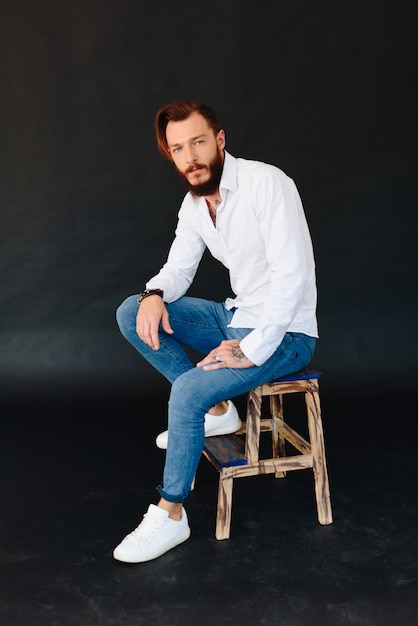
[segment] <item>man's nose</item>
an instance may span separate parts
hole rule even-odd
[[[196,161],[197,159],[196,153],[193,147],[187,147],[186,150],[186,159],[187,163],[192,163]]]

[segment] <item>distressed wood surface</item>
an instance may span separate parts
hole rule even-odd
[[[216,519],[215,538],[219,540],[228,539],[230,535],[230,530],[232,510],[233,476],[221,470],[218,491],[217,518]]]
[[[267,432],[272,430],[272,422],[271,418],[263,418],[259,420],[260,422],[260,432]],[[242,421],[242,425],[240,429],[234,433],[237,435],[245,434],[246,432],[246,421]]]
[[[292,393],[305,392],[308,386],[308,380],[302,379],[304,380],[297,380],[286,382],[274,382],[268,383],[261,385],[261,395],[266,396],[274,395],[282,393]]]
[[[311,380],[306,395],[309,434],[310,438],[314,461],[313,469],[318,516],[318,519],[321,524],[331,524],[333,520],[331,507],[329,486],[325,450],[320,404],[318,380]]]
[[[272,433],[272,458],[282,457],[286,456],[286,448],[285,443],[286,439],[281,428],[284,423],[283,417],[284,413],[283,400],[283,394],[279,394],[275,395],[271,395],[269,399],[270,415],[270,421]],[[275,471],[275,478],[284,478],[286,475],[286,471]]]
[[[278,420],[277,428],[284,440],[288,441],[290,443],[302,454],[311,454],[311,446],[308,441],[282,420]]]
[[[222,470],[225,475],[236,478],[259,475],[270,474],[279,471],[289,471],[307,469],[313,467],[313,455],[296,455],[277,459],[265,459],[259,460],[256,464],[250,465],[233,466],[227,467]]]
[[[331,524],[333,520],[327,470],[319,394],[319,372],[314,372],[311,378],[305,373],[301,379],[293,377],[264,384],[248,392],[246,422],[238,432],[246,435],[242,437],[237,434],[214,437],[205,439],[204,454],[220,473],[218,492],[217,514],[215,535],[217,539],[227,539],[230,535],[233,482],[235,478],[274,473],[276,477],[282,477],[289,471],[313,469],[318,520],[322,524]],[[283,396],[288,393],[304,393],[309,437],[309,441],[284,421]],[[272,431],[272,458],[259,459],[260,432]],[[270,418],[262,417],[262,396],[270,396]],[[286,443],[291,444],[298,454],[288,455],[286,452]]]
[[[205,439],[203,452],[210,462],[218,469],[222,468],[226,466],[247,464],[248,461],[245,455],[245,447],[244,440],[240,437],[231,433],[230,435],[222,435],[211,437]]]
[[[245,455],[250,465],[258,461],[259,455],[260,422],[262,403],[261,387],[257,387],[249,391],[247,402],[246,427],[245,450]]]

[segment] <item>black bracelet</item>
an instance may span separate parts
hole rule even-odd
[[[138,305],[139,304],[143,301],[142,300],[149,296],[153,295],[157,295],[163,298],[163,290],[159,289],[147,289],[139,293],[139,297],[137,301]]]

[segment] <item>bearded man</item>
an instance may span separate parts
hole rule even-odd
[[[166,261],[159,272],[145,283],[143,291],[126,299],[117,310],[117,320],[122,334],[147,361],[171,382],[168,410],[168,430],[157,436],[156,443],[161,448],[167,448],[158,504],[151,504],[138,527],[124,538],[114,551],[114,558],[122,562],[138,563],[156,558],[188,539],[190,530],[184,504],[188,497],[201,456],[205,437],[236,432],[242,425],[232,399],[247,392],[254,387],[305,368],[311,361],[318,335],[316,315],[317,294],[314,257],[311,239],[300,196],[293,180],[276,166],[235,157],[225,150],[225,133],[219,124],[215,112],[207,105],[192,101],[170,103],[158,111],[155,122],[158,149],[172,163],[188,189],[179,211],[175,236]],[[229,270],[231,294],[220,302],[186,296],[206,249]],[[188,346],[202,354],[201,360],[194,365],[183,347]]]

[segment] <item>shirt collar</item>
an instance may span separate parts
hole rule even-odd
[[[230,154],[225,150],[225,156],[223,170],[219,187],[228,191],[236,192],[237,186],[237,159]]]

